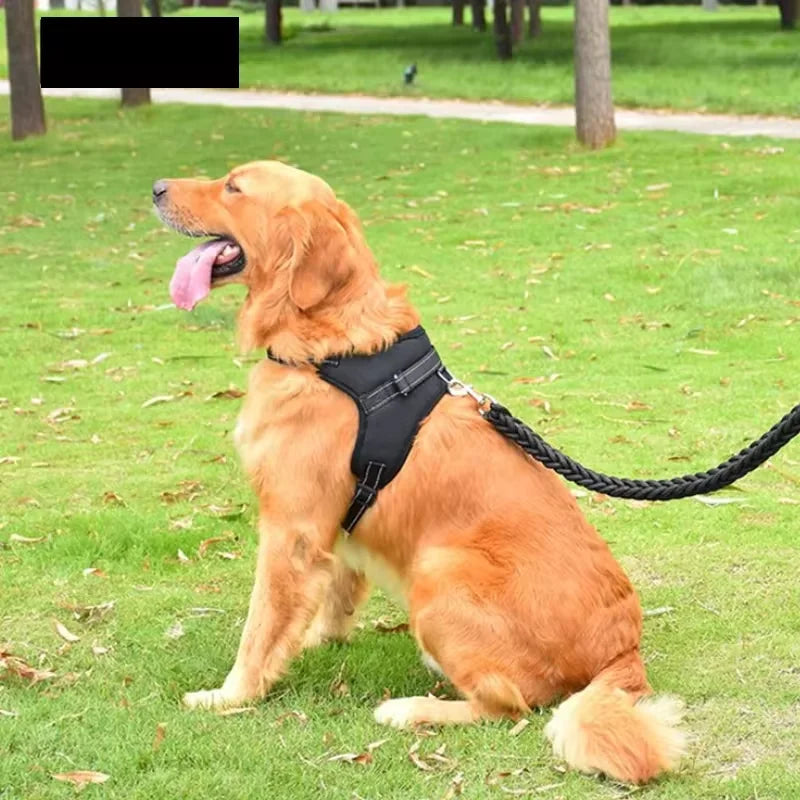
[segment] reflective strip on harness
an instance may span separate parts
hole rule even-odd
[[[341,524],[349,534],[377,498],[377,493],[397,475],[408,456],[420,424],[429,414],[447,390],[445,379],[438,373],[445,372],[439,356],[422,328],[418,327],[399,338],[387,349],[372,355],[351,355],[332,358],[316,365],[321,378],[347,394],[355,401],[359,414],[359,426],[351,461],[351,470],[356,478],[356,490]]]

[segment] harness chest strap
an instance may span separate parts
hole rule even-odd
[[[343,529],[350,534],[366,511],[376,501],[378,491],[387,485],[399,472],[407,458],[420,425],[447,391],[451,379],[423,328],[418,327],[398,338],[387,350],[370,355],[351,355],[328,358],[314,365],[320,377],[352,398],[357,406],[359,417],[358,431],[351,460],[351,470],[356,478],[356,490],[342,522]],[[276,361],[281,361],[268,352],[267,356]]]

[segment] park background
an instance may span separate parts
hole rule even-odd
[[[238,353],[233,332],[241,288],[223,288],[189,315],[170,307],[166,284],[187,240],[163,228],[150,211],[150,187],[155,178],[220,174],[255,157],[281,159],[323,176],[359,214],[386,279],[405,283],[449,369],[500,399],[563,451],[609,473],[656,478],[704,469],[743,447],[796,403],[800,154],[800,35],[793,29],[796,5],[614,6],[580,0],[599,39],[607,38],[617,133],[600,108],[602,141],[578,142],[573,128],[406,116],[343,114],[150,102],[150,91],[129,90],[121,101],[45,97],[38,115],[38,77],[30,82],[30,43],[9,36],[9,49],[23,50],[25,100],[14,127],[7,105],[0,106],[0,357],[0,798],[114,797],[439,798],[794,798],[800,794],[800,609],[798,605],[800,457],[794,444],[721,496],[659,505],[616,500],[575,490],[579,503],[632,577],[645,607],[644,653],[654,689],[684,698],[692,746],[679,771],[643,789],[564,772],[541,734],[549,712],[532,713],[524,730],[507,723],[402,732],[377,727],[370,712],[383,696],[452,692],[421,664],[399,608],[376,592],[350,645],[329,645],[303,654],[267,700],[237,714],[187,713],[178,706],[182,692],[219,684],[233,660],[252,579],[255,506],[230,438],[250,366],[262,355]],[[470,9],[442,7],[302,9],[262,6],[178,8],[161,1],[160,14],[240,14],[242,90],[461,99],[559,108],[575,101],[575,7],[542,5],[536,32],[506,7],[506,29],[485,9],[487,31],[474,30]],[[730,135],[628,131],[620,122],[625,108],[652,109],[668,128],[672,112],[781,116],[781,138],[741,136],[753,120],[730,120]],[[33,32],[33,6],[5,0],[10,12]],[[0,49],[0,80],[8,76],[8,53]]]

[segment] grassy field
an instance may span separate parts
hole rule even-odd
[[[511,64],[496,60],[492,34],[451,28],[448,8],[363,10],[343,10],[336,14],[304,13],[288,8],[284,14],[286,42],[280,49],[264,47],[262,12],[241,15],[241,57],[240,78],[242,86],[286,90],[507,100],[546,104],[573,103],[572,8],[544,8],[543,15],[544,32],[539,40],[522,42]],[[800,32],[780,32],[775,7],[722,7],[713,15],[697,7],[611,8],[614,99],[621,106],[799,115],[798,93],[790,89],[800,80]],[[402,84],[403,69],[414,61],[419,66],[418,80],[410,89]],[[209,14],[232,13],[218,8],[180,12]],[[0,52],[0,77],[5,77],[4,52]]]
[[[563,450],[611,473],[657,477],[707,468],[742,447],[797,402],[797,369],[800,143],[626,134],[613,149],[592,154],[574,147],[570,131],[437,121],[162,107],[121,114],[112,103],[51,102],[48,137],[5,146],[0,157],[0,268],[4,277],[0,325],[0,650],[53,675],[36,682],[0,669],[0,798],[11,800],[72,797],[74,789],[51,775],[93,769],[111,777],[85,795],[112,798],[426,798],[531,796],[575,800],[627,797],[629,789],[560,770],[543,738],[544,713],[516,738],[503,721],[459,729],[399,733],[375,726],[371,711],[387,690],[394,696],[440,690],[406,634],[383,632],[404,615],[378,595],[370,602],[352,644],[309,651],[254,712],[228,717],[180,710],[182,692],[220,684],[234,656],[252,579],[255,505],[237,462],[230,437],[250,363],[234,347],[234,315],[243,295],[232,286],[187,315],[168,306],[167,280],[187,241],[161,228],[149,210],[151,181],[159,177],[222,173],[232,164],[258,157],[277,157],[322,174],[359,213],[387,278],[405,281],[451,371],[499,397]],[[726,495],[732,502],[714,507],[692,500],[650,506],[581,495],[580,502],[636,583],[646,610],[644,652],[655,689],[685,698],[693,746],[679,773],[637,792],[637,797],[664,800],[796,798],[800,792],[800,609],[798,605],[800,452],[793,444]],[[334,759],[378,743],[370,764]],[[56,621],[81,639],[65,642]],[[0,116],[0,141],[8,138],[8,119]]]

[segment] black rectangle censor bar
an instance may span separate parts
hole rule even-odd
[[[42,88],[111,88],[115,87],[188,88],[239,88],[239,17],[175,17],[159,18],[46,16],[40,19],[41,82]]]

